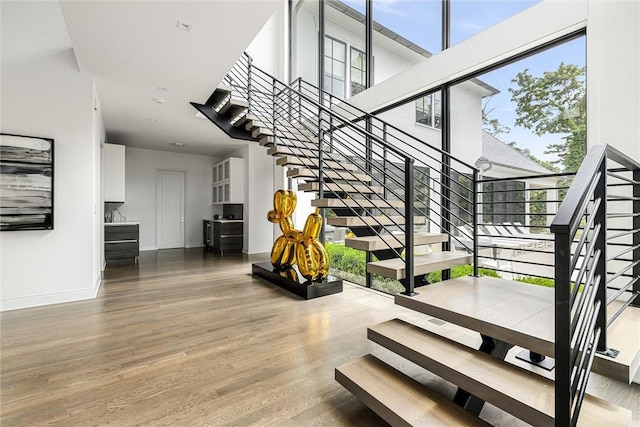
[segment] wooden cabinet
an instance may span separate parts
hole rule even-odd
[[[112,144],[104,144],[104,148],[103,152],[104,158],[104,202],[117,202],[121,203],[125,202],[125,146]]]
[[[105,224],[105,260],[107,264],[111,262],[131,260],[136,261],[139,254],[139,224],[127,223],[115,223],[111,224]]]
[[[244,160],[240,158],[235,158],[231,157],[213,166],[212,198],[213,204],[234,203],[243,203],[244,199]]]
[[[243,246],[243,220],[203,220],[203,242],[206,248],[210,248],[223,254],[225,251],[242,250]]]

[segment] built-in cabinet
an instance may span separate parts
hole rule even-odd
[[[136,261],[139,255],[139,223],[106,223],[104,232],[105,246],[105,260],[107,264],[116,261],[125,261],[127,260]]]
[[[213,166],[212,198],[213,204],[236,203],[244,203],[244,160],[240,158],[235,158],[231,157]]]
[[[215,250],[222,254],[226,251],[237,250],[242,250],[243,246],[243,220],[203,220],[203,242],[206,248]]]
[[[116,202],[121,203],[125,202],[125,146],[113,144],[104,144],[103,154],[104,168],[104,202]]]

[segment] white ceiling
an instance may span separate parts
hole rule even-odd
[[[106,129],[108,141],[134,147],[219,156],[226,155],[244,143],[229,138],[209,121],[195,117],[196,111],[188,102],[204,102],[281,3],[277,0],[135,1],[110,0],[98,1],[79,1],[61,0],[62,15],[57,11],[58,20],[63,17],[63,25],[56,21],[56,2],[22,2],[24,18],[33,23],[34,8],[38,10],[38,20],[43,21],[51,32],[48,37],[60,45],[70,41],[75,53],[80,70],[92,74],[95,79]],[[187,32],[176,27],[179,20],[191,25],[193,30]],[[183,148],[169,146],[173,142],[185,143]],[[153,98],[162,98],[164,103],[156,103]],[[68,36],[63,32],[65,22]]]

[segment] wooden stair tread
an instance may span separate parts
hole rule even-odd
[[[327,224],[338,227],[355,227],[378,226],[384,226],[403,225],[405,220],[403,216],[389,216],[367,217],[362,217],[352,216],[346,217],[331,217],[327,218]],[[419,225],[425,224],[426,220],[425,216],[416,216],[414,219],[414,224]]]
[[[361,193],[365,194],[376,193],[380,193],[384,190],[382,187],[353,183],[323,183],[323,188],[325,192],[329,191],[339,193]],[[320,186],[318,182],[310,182],[298,185],[298,190],[315,192],[319,191]]]
[[[313,207],[330,208],[385,208],[400,208],[404,209],[404,201],[398,200],[370,199],[346,199],[331,198],[327,199],[314,199],[311,203]]]
[[[414,276],[426,274],[431,272],[450,268],[455,266],[467,264],[472,262],[472,256],[462,252],[435,252],[430,254],[417,256],[414,257]],[[367,263],[367,272],[394,279],[400,280],[406,278],[405,265],[405,261],[401,258],[393,258],[385,260]],[[422,290],[418,296],[423,294]]]
[[[279,137],[278,142],[279,146],[289,147],[297,149],[306,149],[317,153],[318,147],[316,143],[310,142],[280,138]],[[260,139],[259,142],[260,145],[266,147],[273,147],[273,136],[267,136]],[[331,148],[327,146],[323,146],[323,153],[329,153]]]
[[[414,310],[458,325],[515,345],[552,357],[554,353],[554,289],[496,278],[466,276],[422,287],[419,294],[413,297],[395,295],[395,303]]]
[[[625,381],[629,384],[633,381],[634,377],[640,368],[640,308],[636,307],[628,306],[612,324],[607,329],[607,346],[620,352],[615,359],[597,353],[592,368],[593,371],[611,378],[621,381]],[[609,317],[616,312],[621,305],[623,301],[614,301],[607,308],[607,313]]]
[[[284,155],[286,156],[280,157],[276,160],[276,165],[285,167],[300,166],[305,166],[318,167],[318,159],[308,158],[298,158],[294,156],[288,155],[290,156]],[[357,166],[350,163],[327,160],[323,160],[324,165],[334,170],[349,170],[354,171],[358,169]]]
[[[383,250],[390,248],[398,248],[404,247],[405,237],[404,232],[399,234],[372,236],[367,236],[348,238],[345,239],[345,246],[360,250],[368,251]],[[448,236],[444,233],[414,233],[414,246],[440,243],[448,241]]]
[[[318,159],[318,155],[317,148],[313,150],[302,148],[298,148],[286,146],[279,145],[277,146],[268,148],[267,153],[269,155],[276,156],[287,155],[291,155],[294,157],[299,156],[297,157],[305,158]],[[324,160],[329,160],[340,161],[345,160],[344,156],[336,153],[326,153],[322,156]]]
[[[323,177],[327,179],[338,180],[343,180],[367,183],[371,182],[372,178],[368,175],[360,173],[345,171],[337,171],[327,168],[323,170]],[[313,179],[318,180],[319,174],[319,169],[303,168],[294,168],[287,171],[287,177],[292,178]]]
[[[220,83],[217,87],[204,105],[210,106],[214,106],[218,104],[226,97],[232,92],[232,87],[228,85]]]
[[[242,99],[240,99],[231,97],[217,110],[219,114],[224,114],[229,111],[231,115],[234,115],[247,108],[248,108],[248,102]]]
[[[382,418],[393,426],[451,426],[455,425],[464,426],[490,426],[487,423],[465,411],[460,407],[449,401],[371,355],[367,355],[341,366],[334,371],[336,380]]]
[[[532,425],[554,425],[555,386],[553,381],[500,360],[489,355],[473,349],[398,319],[394,319],[368,328],[368,338],[373,341],[462,388],[472,394]],[[625,426],[630,421],[631,411],[608,403],[598,398],[585,394],[578,425],[589,426],[601,425],[616,426]]]

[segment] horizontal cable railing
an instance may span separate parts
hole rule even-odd
[[[449,154],[349,105],[301,80],[286,86],[251,63],[251,59],[246,53],[226,76],[224,83],[234,88],[231,95],[245,100],[248,105],[246,114],[255,122],[265,126],[259,133],[264,136],[261,142],[272,147],[270,153],[290,156],[294,164],[311,166],[309,159],[315,161],[309,177],[315,181],[321,198],[327,196],[335,198],[348,194],[351,200],[346,208],[352,215],[362,219],[376,234],[385,235],[388,248],[395,256],[404,257],[405,263],[411,264],[413,257],[412,235],[416,229],[415,220],[426,221],[424,229],[447,233],[452,241],[459,241],[468,250],[473,250],[473,239],[463,239],[453,231],[456,224],[474,225],[474,188],[471,180],[453,183],[445,174],[452,170],[461,171],[467,177],[475,177],[475,168],[454,158]],[[405,285],[410,294],[414,285]],[[346,163],[352,166],[346,170],[342,165]],[[407,278],[412,275],[407,265]],[[404,237],[397,237],[397,233],[404,233]]]

